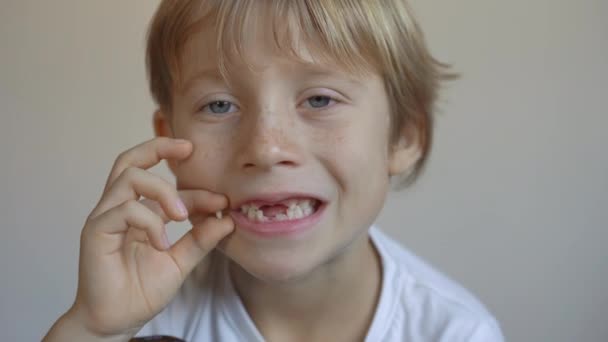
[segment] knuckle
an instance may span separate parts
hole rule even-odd
[[[128,214],[129,213],[133,213],[140,210],[140,205],[138,201],[137,200],[129,199],[121,204],[122,209],[124,213]]]
[[[92,210],[88,215],[85,220],[85,226],[91,223],[98,215],[96,212],[98,210]]]
[[[123,165],[127,164],[127,163],[129,159],[129,151],[122,151],[117,157],[115,161],[114,166],[116,168],[118,168]]]
[[[85,222],[81,231],[81,237],[86,234],[89,231],[96,225],[96,221],[94,218],[90,217],[88,217]]]
[[[135,167],[131,166],[127,167],[126,167],[122,174],[124,178],[131,179],[135,178],[138,174],[139,173],[139,169]]]
[[[127,177],[132,177],[138,174],[139,173],[139,169],[134,166],[127,166],[123,172]]]
[[[100,226],[104,220],[104,218],[103,214],[99,214],[95,216],[90,215],[87,218],[81,231],[81,242],[88,236],[100,228]]]

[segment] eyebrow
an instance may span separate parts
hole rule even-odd
[[[348,84],[359,87],[363,86],[364,82],[353,75],[345,71],[343,72],[337,72],[327,67],[320,67],[311,63],[302,63],[301,66],[302,70],[300,74],[313,78],[334,78],[343,81]],[[216,67],[210,67],[199,70],[186,80],[180,88],[181,94],[186,94],[193,86],[197,82],[203,79],[210,79],[214,81],[227,82]]]
[[[326,70],[314,68],[310,68],[305,71],[306,76],[313,78],[331,78],[339,80],[354,86],[361,86],[364,84],[363,81],[353,76],[346,72],[342,73],[338,73],[334,71],[330,70]]]
[[[198,71],[188,78],[178,90],[183,94],[187,93],[194,84],[199,81],[203,79],[211,79],[215,81],[224,81],[223,77],[217,68],[209,67],[211,68],[206,68]]]
[[[356,85],[360,85],[363,83],[360,77],[365,76],[368,71],[366,70],[360,70],[358,76],[356,72],[352,72],[347,70],[343,67],[338,64],[328,63],[317,63],[305,61],[298,63],[300,68],[304,74],[308,76],[317,77],[329,77],[343,80],[349,83]]]

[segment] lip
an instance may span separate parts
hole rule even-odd
[[[237,203],[233,208],[230,214],[238,227],[257,236],[267,238],[292,236],[300,235],[310,230],[320,221],[327,206],[327,202],[315,195],[299,193],[282,193],[280,194],[270,194],[247,199]],[[254,222],[250,220],[241,212],[240,207],[245,204],[257,204],[261,206],[271,204],[290,199],[300,199],[303,198],[312,198],[319,201],[319,205],[314,213],[310,216],[299,219],[281,221],[265,222]]]

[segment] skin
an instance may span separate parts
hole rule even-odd
[[[185,84],[174,96],[174,105],[172,114],[157,112],[155,118],[156,135],[182,138],[193,142],[194,151],[188,159],[170,165],[181,189],[206,189],[226,195],[232,204],[257,194],[272,192],[310,192],[329,201],[322,219],[312,232],[300,237],[258,238],[239,228],[223,240],[218,248],[232,261],[231,273],[237,289],[258,329],[270,340],[308,340],[321,336],[331,336],[337,340],[362,339],[371,321],[381,283],[378,257],[367,235],[368,229],[382,208],[389,186],[390,176],[405,171],[419,159],[418,146],[405,144],[405,137],[394,146],[388,147],[389,121],[389,103],[381,77],[373,73],[358,77],[343,71],[336,65],[314,63],[309,51],[302,48],[298,51],[301,60],[285,57],[273,49],[261,35],[246,51],[246,59],[253,67],[237,63],[230,65],[228,79],[224,81],[216,69],[217,57],[206,47],[214,41],[212,32],[203,30],[193,39],[182,64]],[[336,326],[353,327],[342,330],[343,336],[336,336]],[[322,102],[316,96],[327,97]],[[354,304],[351,298],[361,299]]]
[[[116,159],[100,200],[87,219],[81,234],[78,285],[75,301],[68,311],[57,320],[42,341],[128,341],[148,321],[166,306],[194,267],[200,264],[217,243],[235,228],[230,218],[221,219],[208,218],[194,225],[191,230],[170,247],[166,236],[164,224],[170,221],[182,221],[194,214],[209,216],[227,206],[227,200],[224,196],[204,190],[187,190],[179,191],[171,184],[146,170],[163,160],[178,160],[186,158],[192,153],[192,143],[166,138],[158,138],[139,145],[123,153]]]
[[[97,206],[89,216],[82,231],[78,289],[74,304],[52,327],[43,341],[85,340],[90,341],[126,341],[168,304],[193,268],[205,262],[207,253],[216,247],[231,260],[230,272],[236,288],[258,329],[270,341],[318,340],[331,335],[334,341],[363,340],[373,316],[381,283],[380,262],[366,232],[381,209],[388,191],[390,177],[408,170],[419,158],[419,148],[404,134],[394,145],[388,146],[389,106],[382,79],[374,73],[356,77],[341,70],[337,65],[314,63],[309,52],[303,48],[298,49],[301,60],[287,59],[269,46],[261,34],[246,51],[252,70],[241,63],[231,64],[227,83],[216,72],[217,59],[206,47],[213,46],[213,33],[203,30],[192,41],[183,59],[182,71],[188,85],[175,91],[173,113],[155,112],[154,123],[157,138],[126,151],[117,158]],[[228,215],[218,221],[213,213],[251,196],[279,191],[312,193],[326,200],[328,205],[319,223],[305,234],[295,237],[260,238],[243,232]],[[164,223],[186,219],[192,222],[193,228],[171,247],[167,244]],[[146,170],[163,160],[167,161],[177,180],[177,187]],[[234,105],[228,114],[215,115],[206,105],[214,101],[228,101]]]

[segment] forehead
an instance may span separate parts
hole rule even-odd
[[[240,73],[247,70],[252,71],[261,70],[277,62],[294,65],[312,70],[319,69],[331,70],[358,76],[367,76],[375,71],[369,59],[363,59],[359,51],[339,54],[328,47],[324,39],[317,33],[301,29],[298,19],[291,15],[276,19],[276,13],[264,10],[264,6],[255,6],[238,22],[228,23],[221,18],[208,14],[194,26],[183,47],[178,62],[178,88],[182,88],[188,78],[201,70],[215,69],[225,79],[232,73]]]
[[[274,61],[292,62],[304,65],[323,65],[329,67],[338,67],[338,64],[320,54],[313,51],[309,45],[304,43],[296,34],[277,45],[268,32],[263,31],[259,28],[254,28],[242,39],[229,44],[218,42],[218,34],[216,29],[212,27],[203,27],[194,33],[188,40],[179,63],[184,67],[184,72],[215,67],[220,68],[220,63],[232,70],[246,67],[254,69],[264,68]]]

